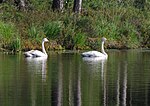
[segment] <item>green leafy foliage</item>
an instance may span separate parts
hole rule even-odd
[[[29,26],[28,33],[29,37],[32,38],[37,38],[39,35],[39,31],[35,26],[31,26],[30,28]]]
[[[75,46],[80,46],[80,47],[85,45],[86,41],[86,37],[85,34],[81,33],[77,33],[74,37],[73,39],[74,39]]]
[[[30,8],[40,11],[47,10],[49,7],[50,2],[49,4],[50,1],[46,0],[30,0]]]
[[[58,38],[56,37],[60,36],[61,30],[61,22],[59,21],[54,21],[52,22],[47,22],[44,26],[44,32],[46,36],[46,37],[54,39],[52,38]]]
[[[2,41],[2,46],[15,51],[20,50],[21,46],[21,41],[19,37],[18,36],[17,30],[16,30],[14,25],[10,23],[8,23],[10,24],[6,23],[0,21],[0,38],[3,42]]]
[[[5,23],[1,21],[0,22],[0,38],[5,40],[9,40],[15,36],[15,29],[14,25],[10,23],[10,24]]]
[[[15,38],[17,39],[13,39],[11,43],[9,44],[9,48],[13,50],[13,51],[17,51],[21,49],[21,42],[20,38]]]

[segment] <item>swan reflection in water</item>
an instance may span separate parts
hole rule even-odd
[[[42,76],[42,80],[45,81],[46,80],[47,66],[47,57],[38,57],[36,58],[29,57],[25,58],[27,62],[28,70],[32,73],[34,74],[32,75],[38,74],[36,75],[41,75]]]
[[[103,59],[100,57],[91,57],[93,58],[89,57],[84,57],[83,60],[87,65],[88,63],[88,66],[91,72],[95,74],[92,75],[96,76],[95,75],[99,78],[101,79],[101,83],[102,91],[96,91],[99,92],[103,92],[101,96],[100,94],[100,98],[102,95],[103,100],[101,101],[103,101],[103,105],[106,106],[107,102],[107,89],[106,88],[107,84],[106,81],[107,83],[106,79],[107,81],[106,75],[107,71],[106,67],[107,69],[107,59]],[[99,76],[100,75],[102,76]]]
[[[37,99],[39,94],[37,92],[39,88],[40,90],[40,87],[37,87],[39,83],[37,79],[37,76],[39,80],[39,76],[41,81],[40,82],[42,81],[42,86],[45,86],[46,84],[47,68],[47,56],[46,58],[44,57],[38,57],[34,58],[30,57],[29,57],[25,58],[25,59],[27,63],[27,66],[29,74],[31,78],[31,96],[32,94],[31,98],[32,106],[36,106]]]
[[[89,67],[93,68],[90,70],[98,72],[97,71],[99,72],[100,69],[101,71],[101,76],[103,80],[104,70],[104,66],[107,61],[107,59],[103,59],[100,57],[84,57],[82,58],[84,62],[87,62],[85,63],[89,65]]]
[[[107,60],[108,59],[104,59],[100,57],[85,57],[81,58],[84,59],[82,60],[88,63],[95,64],[103,62]]]
[[[97,58],[83,58],[83,61],[87,63],[89,65],[86,67],[90,67],[90,70],[95,72],[95,70],[101,70],[101,75],[102,87],[103,91],[102,89],[103,95],[102,93],[103,97],[103,106],[107,106],[109,102],[108,100],[109,96],[109,88],[108,90],[109,85],[107,77],[108,77],[109,73],[107,73],[107,67],[106,60],[100,60],[102,59],[95,57]],[[116,101],[113,102],[116,103],[116,106],[126,106],[127,104],[127,81],[128,83],[127,78],[127,63],[125,62],[120,62],[118,65],[117,77],[116,86],[117,84],[116,93]]]

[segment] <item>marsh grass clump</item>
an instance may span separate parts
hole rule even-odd
[[[1,45],[2,47],[10,50],[14,50],[15,51],[20,50],[21,46],[21,41],[19,37],[18,38],[18,33],[15,27],[12,23],[5,23],[1,21],[0,22],[0,39],[2,40]]]
[[[39,34],[39,30],[34,26],[31,26],[30,28],[29,26],[28,33],[29,38],[38,38]]]
[[[21,48],[21,39],[17,37],[17,38],[12,40],[10,43],[8,48],[11,50],[13,50],[15,52],[20,50]]]
[[[54,39],[58,37],[59,35],[60,37],[62,26],[61,21],[53,21],[51,22],[52,21],[48,22],[44,25],[43,29],[46,36],[46,37]]]
[[[28,30],[28,39],[34,40],[33,39],[38,42],[40,43],[41,41],[44,37],[44,33],[41,27],[36,27],[38,26],[31,25]]]
[[[87,37],[86,38],[85,34],[81,33],[76,33],[78,34],[75,34],[73,38],[74,42],[75,45],[74,45],[76,49],[77,49],[81,48],[85,46]]]
[[[0,38],[4,40],[5,42],[10,41],[14,36],[15,38],[15,28],[13,24],[11,23],[5,23],[1,21],[0,22]]]

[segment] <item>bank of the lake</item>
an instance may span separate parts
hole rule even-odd
[[[150,11],[149,13],[150,7],[150,2],[148,1],[143,4],[142,3],[143,7],[136,7],[132,1],[128,2],[119,3],[115,1],[100,1],[102,0],[83,2],[82,11],[80,14],[72,13],[73,2],[69,1],[69,4],[67,8],[65,7],[63,12],[54,11],[48,7],[52,6],[51,1],[48,5],[46,0],[44,2],[36,1],[31,1],[29,6],[24,10],[20,10],[11,2],[5,2],[0,4],[0,12],[3,14],[0,14],[0,51],[24,51],[32,49],[41,49],[41,41],[45,36],[51,41],[45,45],[48,50],[61,50],[65,49],[74,50],[79,50],[92,49],[99,50],[101,43],[101,39],[103,36],[108,39],[106,43],[105,48],[114,49],[122,49],[145,48],[150,48]]]

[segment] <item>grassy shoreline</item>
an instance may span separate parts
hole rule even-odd
[[[55,41],[51,41],[50,39],[50,42],[45,44],[45,47],[47,51],[55,51],[70,50],[99,50],[99,51],[101,50],[101,46],[99,45],[95,45],[91,46],[93,45],[88,46],[78,47],[71,49],[66,49],[59,44]],[[39,49],[37,50],[42,50],[41,45],[41,43],[37,42],[27,41],[29,40],[25,41],[25,40],[21,42],[25,42],[24,45],[20,46],[22,47],[16,50],[11,48],[9,48],[5,48],[1,47],[0,50],[0,52],[10,52],[14,53],[17,52],[21,52],[19,51],[24,52],[30,50]],[[127,45],[123,45],[118,43],[120,41],[116,42],[106,41],[105,48],[106,49],[115,49],[122,50],[127,49],[125,50],[130,49],[150,49],[147,47],[148,48],[143,47],[145,48],[140,47],[136,48],[129,48],[125,46]],[[6,47],[8,46],[9,47],[9,45],[6,45]]]
[[[49,50],[65,50],[63,49],[72,50],[83,50],[90,49],[99,50],[101,43],[100,41],[103,36],[109,40],[106,43],[105,48],[112,49],[125,49],[146,48],[150,48],[150,13],[149,2],[145,5],[144,9],[137,8],[132,5],[132,3],[125,4],[118,4],[114,1],[109,2],[109,1],[104,2],[97,0],[99,1],[90,1],[86,3],[83,3],[82,11],[80,15],[72,13],[72,8],[73,3],[67,8],[62,12],[58,12],[54,11],[44,4],[33,3],[39,1],[35,1],[31,3],[33,9],[28,9],[25,11],[18,10],[13,4],[9,3],[2,3],[0,6],[1,10],[0,11],[3,14],[0,14],[0,51],[6,50],[11,51],[24,51],[32,49],[41,49],[41,41],[45,36],[51,41],[45,46]]]

